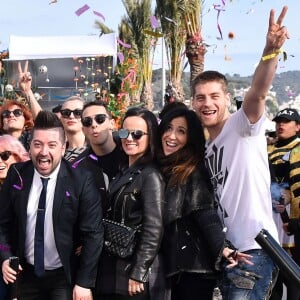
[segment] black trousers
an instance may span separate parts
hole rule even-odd
[[[178,274],[171,277],[171,300],[211,300],[213,295],[213,290],[216,285],[216,279],[209,279],[205,278],[200,274],[183,272]]]
[[[126,295],[112,294],[102,295],[104,294],[93,295],[93,300],[150,300],[149,289],[148,283],[145,283],[144,286],[144,291],[133,296]]]
[[[93,300],[149,300],[150,298],[149,293],[148,293],[144,291],[144,292],[137,294],[133,296],[125,295],[120,295],[116,294],[112,295],[101,295],[93,296]]]
[[[63,268],[53,270],[45,271],[45,275],[42,277],[37,277],[34,272],[33,266],[26,264],[23,268],[23,270],[20,274],[19,291],[19,295],[18,300],[72,300],[72,296],[73,288],[68,282],[65,275]]]

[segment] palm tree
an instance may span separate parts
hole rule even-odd
[[[156,0],[157,7],[156,12],[160,19],[163,32],[165,35],[166,46],[168,58],[169,60],[170,78],[172,89],[177,91],[177,98],[174,100],[183,100],[183,96],[182,87],[180,83],[183,67],[184,57],[183,53],[185,53],[190,65],[190,74],[191,72],[190,82],[192,82],[199,73],[203,72],[204,66],[204,58],[206,51],[206,46],[202,39],[201,30],[201,24],[202,6],[205,0]]]
[[[142,84],[142,76],[140,76],[141,73],[139,61],[139,55],[138,48],[133,38],[133,34],[129,19],[127,16],[123,16],[120,23],[118,27],[119,36],[120,40],[125,43],[130,45],[130,49],[119,46],[119,51],[123,54],[124,58],[124,62],[128,61],[128,60],[132,61],[136,61],[137,66],[136,67],[136,73],[137,71],[135,82],[137,89],[133,90],[131,88],[129,96],[129,101],[128,105],[133,105],[139,101],[140,97],[140,92]],[[124,70],[125,72],[122,79],[128,74],[127,70]],[[122,66],[118,66],[118,70],[122,68]]]
[[[138,68],[137,81],[141,87],[140,101],[145,103],[148,109],[152,110],[154,106],[151,83],[152,81],[152,66],[156,42],[154,41],[152,36],[145,33],[147,31],[151,31],[151,24],[150,20],[151,14],[151,0],[122,0],[124,6],[127,12],[127,16],[122,23],[123,27],[129,26],[126,31],[131,33],[130,40],[128,36],[126,37],[129,43],[134,44],[137,57],[138,55]],[[122,34],[125,36],[125,29]]]
[[[135,84],[140,88],[131,92],[129,106],[140,101],[146,104],[146,105],[151,111],[154,105],[152,93],[152,88],[151,84],[152,80],[152,66],[155,47],[156,43],[151,36],[145,34],[144,31],[150,31],[151,27],[150,19],[151,13],[151,0],[122,0],[124,6],[126,10],[127,15],[122,18],[118,28],[119,34],[119,39],[125,43],[130,44],[131,48],[130,49],[124,48],[119,45],[119,49],[125,57],[124,61],[136,61],[137,65],[135,77]],[[97,21],[96,25],[101,31],[101,33],[113,32],[101,22]],[[117,65],[116,72],[120,69],[126,69],[126,66]],[[123,79],[125,78],[127,74],[123,74]]]
[[[169,84],[172,88],[174,101],[184,101],[184,95],[183,88],[181,83],[182,71],[183,73],[184,57],[185,44],[186,38],[183,23],[182,13],[179,9],[178,4],[178,0],[156,0],[156,14],[159,18],[161,23],[162,33],[164,34],[164,38],[169,67]]]
[[[186,33],[186,55],[188,59],[190,66],[190,71],[191,75],[190,80],[192,82],[198,74],[204,71],[204,57],[206,52],[206,48],[202,38],[201,31],[201,21],[202,9],[203,1],[199,0],[178,0],[178,7],[182,14],[184,22],[184,26]]]

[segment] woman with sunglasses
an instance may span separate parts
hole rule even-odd
[[[15,100],[8,100],[5,104],[0,107],[0,134],[8,134],[13,136],[20,140],[20,141],[24,146],[27,151],[29,150],[30,138],[31,134],[30,133],[34,123],[32,115],[30,111],[26,106],[19,102]]]
[[[10,135],[5,134],[5,135],[0,136],[0,189],[1,191],[1,186],[5,178],[6,178],[9,167],[14,163],[19,162],[25,161],[29,160],[29,155],[28,153],[20,141],[14,137]]]
[[[71,96],[63,103],[60,112],[61,116],[60,119],[63,125],[64,129],[66,133],[67,141],[67,146],[66,151],[63,157],[70,162],[75,160],[86,148],[86,139],[82,129],[81,116],[84,103],[84,99],[78,96]]]
[[[236,265],[239,258],[248,264],[250,256],[240,254],[230,243],[225,240],[225,232],[216,210],[212,187],[204,162],[205,140],[201,124],[195,113],[186,108],[171,109],[163,115],[159,125],[160,147],[158,154],[159,164],[166,183],[164,217],[164,235],[162,243],[162,251],[164,258],[167,278],[170,280],[172,300],[198,299],[211,300],[218,273],[221,269],[221,264],[222,257],[226,257],[230,267]]]
[[[8,170],[12,164],[18,162],[25,161],[29,160],[29,155],[20,141],[14,137],[10,135],[5,134],[5,135],[0,136],[0,198],[1,196],[1,188],[4,181],[7,175]],[[2,274],[1,272],[0,279],[0,299],[5,299],[7,292],[7,287],[3,280]]]
[[[96,286],[96,293],[93,299],[104,300],[126,300],[132,299],[143,300],[154,299],[159,300],[166,299],[167,294],[164,285],[165,279],[161,272],[159,250],[163,232],[162,217],[164,186],[162,177],[154,163],[154,158],[157,148],[157,120],[153,113],[143,108],[132,108],[127,111],[123,120],[119,134],[123,150],[128,156],[129,162],[109,185],[109,208],[104,217],[120,223],[123,217],[126,226],[133,227],[141,226],[136,246],[133,255],[128,258],[121,258],[110,254],[104,244],[104,247],[99,265],[99,277]]]

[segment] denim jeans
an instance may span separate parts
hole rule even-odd
[[[261,249],[251,250],[244,252],[253,256],[251,259],[252,265],[248,265],[244,263],[239,263],[239,265],[233,268],[229,269],[224,266],[224,273],[221,285],[223,300],[263,300],[268,299],[273,285],[278,273],[277,268],[272,259]]]

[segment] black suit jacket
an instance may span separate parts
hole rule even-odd
[[[93,287],[95,283],[98,259],[102,248],[103,238],[101,199],[94,180],[92,174],[87,171],[80,168],[74,169],[67,161],[62,160],[58,174],[53,203],[53,224],[56,247],[65,271],[67,278],[71,284],[75,283],[83,287]],[[18,163],[10,167],[7,177],[2,187],[0,203],[0,255],[1,263],[10,256],[20,256],[21,263],[25,261],[24,255],[25,251],[25,241],[27,217],[27,204],[34,173],[34,167],[31,161],[23,163]],[[75,255],[75,249],[78,245],[82,245],[81,255],[78,259]]]

